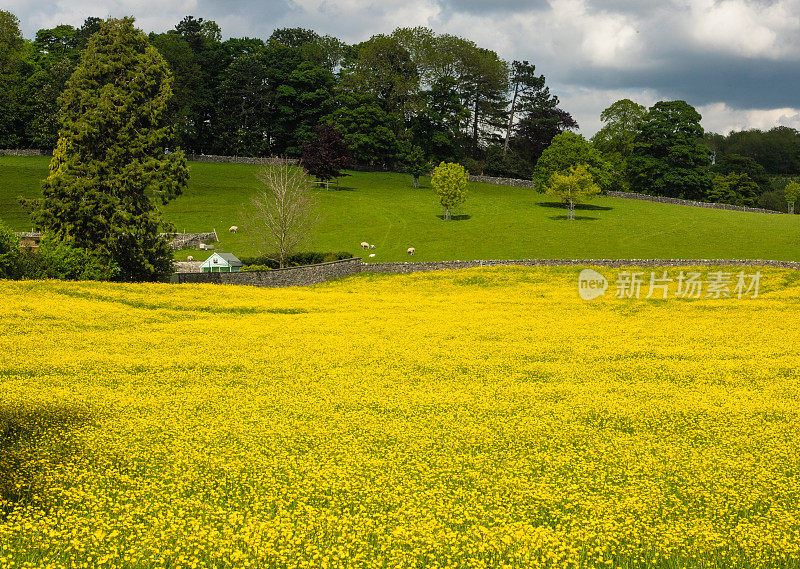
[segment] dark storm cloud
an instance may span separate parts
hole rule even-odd
[[[800,90],[800,62],[759,59],[740,59],[729,57],[698,55],[690,60],[677,61],[654,68],[639,70],[584,69],[573,72],[568,80],[570,84],[603,89],[654,90],[666,98],[684,99],[696,106],[723,102],[733,109],[768,109],[799,106],[797,94]]]

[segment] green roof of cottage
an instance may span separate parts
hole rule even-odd
[[[230,253],[215,253],[205,260],[201,266],[205,266],[210,260],[216,256],[222,259],[226,262],[228,266],[233,267],[242,267],[243,265],[242,261],[240,260],[234,255]]]

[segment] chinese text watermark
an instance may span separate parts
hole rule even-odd
[[[704,273],[680,270],[676,271],[631,271],[618,272],[614,285],[613,298],[657,299],[678,298],[694,299],[707,298],[715,299],[726,298],[757,298],[761,281],[761,272],[746,275],[745,271],[729,272],[717,270]],[[604,296],[609,287],[609,282],[604,275],[592,269],[583,269],[579,276],[578,288],[580,297],[584,300],[592,300],[600,296]]]

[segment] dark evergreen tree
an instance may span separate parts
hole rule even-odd
[[[172,129],[167,122],[167,105],[172,94],[170,72],[165,61],[142,33],[134,28],[132,18],[107,20],[91,39],[61,98],[60,135],[50,166],[50,174],[43,183],[43,199],[29,204],[36,225],[60,240],[94,253],[100,258],[118,264],[121,280],[149,280],[161,278],[172,271],[172,258],[166,240],[158,234],[166,226],[156,204],[164,204],[181,193],[189,179],[183,152],[166,153],[165,149],[172,136]]]

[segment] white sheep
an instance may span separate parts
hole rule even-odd
[[[237,233],[238,231],[238,226],[234,226],[236,225],[229,227],[229,231],[233,233]]]
[[[376,256],[374,253],[373,253],[368,256],[371,258],[372,258]]]
[[[370,249],[375,249],[375,245],[374,244],[370,244]]]
[[[192,256],[188,256],[187,259],[189,261],[193,261],[194,259],[194,257]]]
[[[368,249],[370,248],[370,244],[367,242],[361,242],[361,245],[362,249]]]
[[[199,242],[199,249],[202,250],[207,250],[207,246],[206,244],[201,242],[200,244]]]
[[[415,249],[414,247],[410,247],[409,249],[408,247],[407,254],[410,255],[414,255],[415,253]]]

